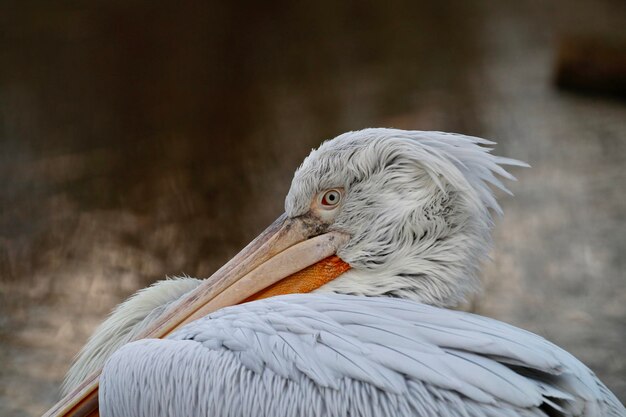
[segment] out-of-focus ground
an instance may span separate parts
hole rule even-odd
[[[348,130],[378,126],[455,131],[496,139],[498,153],[528,161],[534,168],[514,171],[520,182],[510,184],[516,197],[502,196],[505,215],[497,224],[493,262],[486,266],[484,294],[476,301],[476,311],[539,333],[568,350],[590,366],[624,402],[626,398],[626,102],[557,91],[552,85],[556,43],[562,34],[623,35],[626,5],[622,0],[480,1],[288,2],[237,4],[233,2],[161,3],[122,0],[85,2],[3,1],[0,14],[0,415],[34,417],[58,400],[57,388],[74,354],[111,308],[137,289],[170,275],[208,276],[280,213],[292,173],[308,151],[322,140]]]

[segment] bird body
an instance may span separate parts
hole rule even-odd
[[[343,134],[313,150],[296,172],[285,202],[285,214],[209,280],[184,279],[163,281],[139,293],[120,306],[93,335],[67,376],[67,390],[104,365],[99,390],[100,412],[103,417],[164,416],[300,416],[539,417],[626,417],[626,410],[589,369],[572,356],[539,336],[491,319],[449,309],[478,287],[477,272],[491,245],[492,213],[502,213],[491,188],[508,192],[498,177],[514,179],[502,166],[527,166],[519,161],[492,155],[488,140],[454,134],[386,129],[370,129]],[[293,289],[292,282],[312,277],[298,272],[328,261],[330,255],[338,256],[337,270]],[[130,340],[147,335],[166,336],[165,324],[176,320],[178,329],[163,339]],[[313,292],[258,299],[271,287],[270,295],[297,292]],[[76,405],[71,394],[65,410]]]
[[[108,416],[275,416],[469,416],[620,416],[623,411],[618,401],[590,370],[568,353],[536,335],[495,320],[463,312],[438,308],[407,300],[327,294],[299,294],[270,298],[223,309],[189,324],[165,339],[144,339],[124,346],[112,356],[105,367],[101,383],[101,414]]]

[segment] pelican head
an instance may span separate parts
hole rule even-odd
[[[308,156],[295,174],[285,205],[288,218],[311,217],[323,225],[321,229],[343,233],[350,237],[337,251],[337,255],[351,266],[350,270],[321,287],[316,291],[371,296],[387,296],[405,298],[441,306],[451,306],[462,300],[467,293],[477,287],[476,273],[491,244],[492,214],[502,212],[489,186],[508,192],[496,175],[514,180],[500,165],[526,165],[521,162],[492,155],[488,146],[494,143],[478,138],[439,132],[407,131],[378,128],[346,133],[326,142]]]

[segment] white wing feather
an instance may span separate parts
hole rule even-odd
[[[110,358],[101,377],[100,402],[103,416],[289,416],[498,416],[626,416],[623,406],[588,368],[566,352],[536,335],[494,320],[466,313],[442,309],[400,299],[308,294],[277,297],[223,309],[186,326],[166,340],[143,340],[126,345]]]

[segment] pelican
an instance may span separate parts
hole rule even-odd
[[[491,154],[492,141],[457,134],[389,129],[367,129],[339,135],[311,152],[296,172],[285,202],[285,214],[207,281],[185,277],[158,282],[122,303],[96,331],[69,370],[64,387],[67,396],[48,415],[86,415],[98,405],[100,414],[107,417],[158,416],[352,416],[487,417],[626,416],[625,408],[595,374],[573,356],[539,336],[495,320],[451,309],[478,287],[479,266],[490,250],[493,216],[502,213],[492,190],[508,191],[500,178],[514,179],[502,166],[526,166],[521,162]]]

